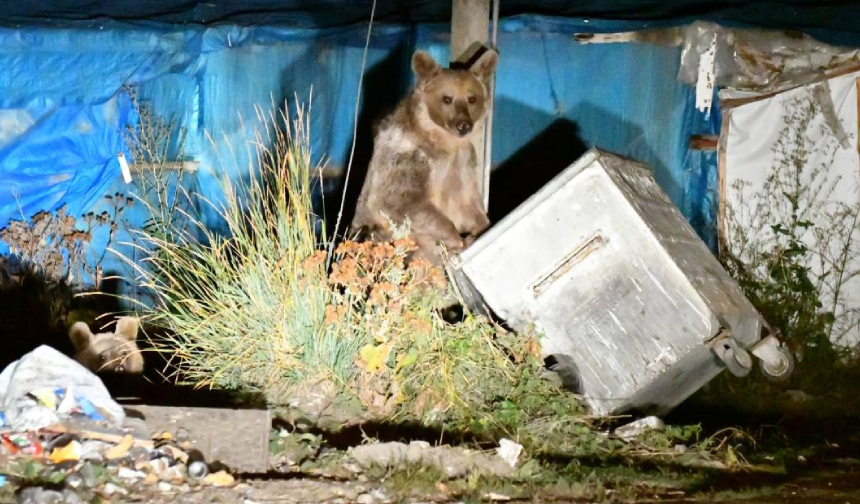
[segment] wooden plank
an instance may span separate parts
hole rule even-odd
[[[730,125],[731,114],[731,110],[722,110],[721,115],[721,127],[717,151],[718,161],[718,209],[717,222],[718,254],[723,255],[728,249],[728,245],[726,231],[726,216],[727,198],[726,175],[727,167],[726,148]]]
[[[468,66],[487,44],[489,36],[490,22],[490,0],[453,0],[452,10],[450,54],[451,66]],[[488,200],[488,189],[487,184],[483,183],[489,176],[485,173],[485,143],[486,121],[482,121],[475,125],[472,143],[475,149],[478,173],[478,180],[482,181],[482,194],[485,204]],[[492,108],[491,100],[487,107]]]
[[[450,50],[452,63],[463,65],[468,63],[487,42],[489,35],[489,28],[490,0],[453,0],[453,5],[451,27],[451,41]]]
[[[719,135],[691,135],[689,142],[689,148],[693,150],[708,151],[713,151],[717,150],[719,141]]]
[[[199,161],[183,161],[181,162],[166,162],[162,164],[154,163],[130,163],[129,166],[132,172],[140,172],[157,170],[176,171],[182,170],[189,173],[197,172],[199,167]]]
[[[773,97],[784,92],[788,91],[845,75],[853,72],[860,71],[860,65],[856,64],[852,64],[829,72],[825,72],[823,77],[807,82],[768,93],[750,97],[720,100],[720,106],[721,110],[726,110]]]

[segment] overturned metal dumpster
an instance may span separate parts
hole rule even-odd
[[[646,166],[594,148],[489,230],[452,261],[450,273],[471,310],[491,312],[517,331],[532,323],[542,336],[543,350],[598,415],[633,411],[660,415],[669,411],[726,368],[738,376],[746,376],[753,366],[752,354],[761,359],[761,370],[774,379],[786,378],[793,370],[792,356],[769,331],[765,322],[659,186]]]

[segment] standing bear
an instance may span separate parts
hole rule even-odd
[[[374,150],[349,231],[350,235],[363,234],[372,240],[392,240],[392,224],[400,226],[409,221],[412,237],[418,248],[411,258],[422,258],[435,265],[441,264],[439,243],[452,253],[460,252],[491,224],[484,209],[481,194],[481,172],[471,140],[476,124],[484,118],[488,100],[488,83],[497,65],[498,54],[491,50],[486,52],[468,69],[444,69],[426,52],[417,50],[412,59],[412,69],[417,78],[416,86],[380,124],[374,139]]]

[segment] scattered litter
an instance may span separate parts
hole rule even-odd
[[[192,462],[188,466],[188,474],[190,478],[197,480],[204,479],[209,473],[209,469],[205,462],[197,460]]]
[[[207,475],[203,480],[204,483],[209,484],[215,486],[223,487],[232,486],[235,481],[232,475],[223,470],[212,474]]]
[[[43,447],[37,437],[31,433],[26,432],[22,433],[3,433],[0,437],[0,441],[13,455],[18,454],[37,456],[41,455],[43,451]]]
[[[80,487],[84,484],[84,480],[79,474],[75,473],[71,473],[66,476],[65,480],[65,485],[72,489],[76,489]]]
[[[82,452],[82,446],[80,442],[74,440],[62,447],[55,448],[48,457],[50,461],[56,464],[66,461],[76,461],[80,460]]]
[[[169,492],[173,491],[173,487],[170,483],[164,482],[159,482],[157,486],[158,490],[162,492]]]
[[[127,490],[112,483],[108,482],[104,486],[103,492],[107,497],[116,493],[122,494],[124,495],[128,493]]]
[[[523,446],[513,441],[504,438],[499,441],[499,447],[497,450],[499,455],[511,468],[515,467],[518,459],[523,450]]]
[[[82,443],[82,447],[81,460],[101,461],[104,458],[104,454],[112,445],[106,442],[94,440],[87,440]]]
[[[129,480],[137,480],[145,478],[147,476],[145,473],[124,467],[120,467],[117,473],[117,476],[122,479]]]
[[[654,430],[663,430],[665,426],[664,422],[659,418],[655,416],[650,416],[643,418],[616,428],[614,432],[616,436],[626,439],[636,437],[646,432]]]
[[[508,501],[512,498],[506,495],[491,492],[483,495],[483,499],[498,502]]]
[[[18,497],[18,504],[60,504],[66,502],[62,492],[54,490],[46,489],[42,487],[30,487],[22,490]]]
[[[376,501],[375,500],[370,494],[364,493],[359,495],[356,499],[356,503],[359,504],[372,504]]]
[[[111,460],[120,458],[126,456],[131,448],[134,442],[133,436],[127,435],[122,438],[120,443],[107,451],[104,455],[107,460]]]

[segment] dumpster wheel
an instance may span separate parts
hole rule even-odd
[[[788,380],[793,372],[795,365],[794,359],[790,351],[784,347],[779,347],[776,351],[778,357],[775,362],[769,362],[763,359],[759,359],[759,366],[762,373],[767,380],[778,383],[784,382]]]
[[[730,372],[737,377],[744,377],[748,375],[752,369],[753,365],[753,361],[752,358],[748,352],[740,348],[733,349],[731,348],[726,350],[723,356],[723,360]]]
[[[739,345],[730,337],[722,337],[715,341],[712,347],[717,356],[725,364],[727,368],[734,376],[741,377],[747,376],[751,371],[753,367],[753,359],[749,352],[748,352]]]

